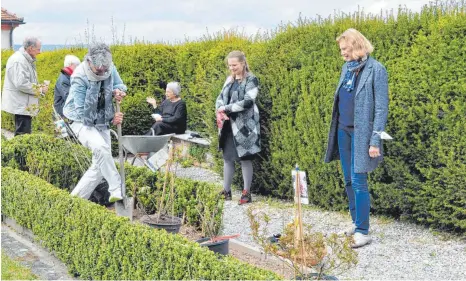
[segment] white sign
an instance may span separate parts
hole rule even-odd
[[[309,204],[308,192],[307,188],[306,173],[303,171],[299,171],[299,185],[301,201],[301,204]],[[298,201],[297,193],[296,188],[297,187],[296,180],[296,170],[292,170],[292,182],[294,193],[294,199],[296,204]]]

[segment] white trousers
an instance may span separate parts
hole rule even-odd
[[[86,147],[91,149],[92,153],[92,162],[91,167],[87,170],[71,193],[82,198],[88,199],[104,177],[108,183],[110,194],[121,197],[121,179],[116,167],[114,160],[111,153],[111,139],[109,130],[100,131],[93,127],[85,126],[80,122],[73,122],[70,126],[80,142]]]

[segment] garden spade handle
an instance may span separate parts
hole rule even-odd
[[[121,123],[117,125],[118,144],[119,150],[119,157],[120,167],[121,187],[122,197],[126,199],[125,179],[124,161],[123,152],[123,148],[121,140],[122,134],[122,132]],[[120,113],[120,105],[118,101],[116,101],[116,113]]]

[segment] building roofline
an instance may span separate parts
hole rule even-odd
[[[25,23],[23,17],[18,17],[15,13],[9,12],[6,8],[2,7],[1,8],[2,15],[1,18],[1,22],[4,23],[8,23],[23,24]]]
[[[1,20],[1,24],[25,24],[27,23],[23,21],[13,20]]]

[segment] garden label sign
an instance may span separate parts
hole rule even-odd
[[[306,173],[303,171],[298,171],[299,183],[299,188],[301,200],[301,204],[309,204],[309,200],[308,195],[307,188]],[[297,172],[294,168],[292,171],[292,182],[294,193],[294,199],[295,203],[298,203],[298,196],[297,198],[298,191],[295,189],[297,188],[296,181],[296,176]]]

